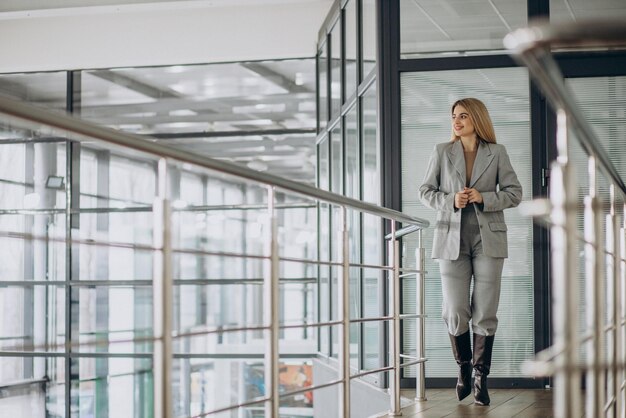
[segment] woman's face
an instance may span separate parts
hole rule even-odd
[[[474,126],[468,113],[466,109],[461,105],[457,105],[454,109],[452,115],[452,127],[455,134],[460,137],[465,137],[473,135],[475,132]]]

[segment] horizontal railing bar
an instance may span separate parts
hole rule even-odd
[[[387,321],[392,320],[395,318],[392,316],[385,316],[383,317],[363,318],[352,319],[348,322],[353,323],[357,323],[374,322]]]
[[[399,354],[400,359],[401,358],[414,359],[419,359],[417,358],[419,357],[410,355],[404,354]]]
[[[217,328],[205,329],[197,331],[190,332],[176,333],[172,333],[172,338],[174,339],[207,335],[228,333],[233,332],[261,331],[267,330],[271,327],[267,326],[258,325],[260,326],[244,327],[229,327]]]
[[[294,257],[279,257],[279,261],[286,262],[292,262],[306,264],[320,265],[335,266],[341,266],[344,264],[340,262],[327,261],[317,260],[306,259]]]
[[[407,277],[415,276],[419,274],[428,274],[428,271],[426,270],[413,270],[413,272],[411,273],[405,273],[400,275],[400,278],[403,279]],[[400,269],[400,271],[408,271],[408,269]]]
[[[395,238],[398,239],[404,236],[417,231],[423,228],[421,228],[415,225],[409,225],[409,226],[401,228],[402,229],[397,230],[395,234]],[[385,240],[389,240],[393,238],[393,234],[390,233],[385,236]]]
[[[79,352],[75,351],[69,352],[57,351],[59,352],[33,351],[4,351],[0,350],[0,357],[49,357],[88,358],[106,358],[110,357],[121,358],[152,358],[153,352],[130,353],[108,352]],[[197,359],[260,359],[264,357],[263,353],[254,354],[250,353],[173,353],[173,358],[184,359],[190,358]],[[302,359],[315,358],[318,354],[310,353],[281,353],[279,358]]]
[[[426,318],[429,316],[425,314],[400,314],[399,317],[401,319],[413,319]]]
[[[626,370],[626,363],[616,363],[612,364],[606,363],[590,365],[584,364],[571,364],[573,365],[558,364],[558,366],[554,360],[541,361],[537,360],[530,360],[524,362],[522,366],[523,373],[536,377],[553,376],[556,372],[568,370],[571,371],[583,372],[591,370],[596,371],[604,371],[613,369],[618,370]]]
[[[351,267],[368,269],[389,270],[393,270],[393,266],[379,265],[364,264],[358,263],[350,263],[349,266]]]
[[[429,272],[425,270],[411,269],[409,269],[400,267],[399,270],[401,272],[406,272],[403,274],[426,274]]]
[[[279,329],[287,329],[304,328],[319,327],[330,326],[339,325],[343,323],[343,322],[339,320],[337,321],[322,322],[316,323],[302,323],[291,325],[279,325]]]
[[[50,381],[46,378],[39,378],[37,379],[27,379],[15,381],[7,382],[0,383],[0,390],[9,390],[22,387],[30,386],[38,384],[44,384]]]
[[[93,124],[74,117],[54,113],[11,99],[0,97],[0,112],[29,123],[43,124],[51,128],[56,129],[80,136],[144,152],[155,156],[169,158],[180,162],[193,164],[197,166],[227,174],[257,183],[274,186],[280,189],[332,204],[362,211],[376,216],[426,228],[430,225],[427,220],[418,218],[390,209],[350,198],[272,174],[261,172],[230,162],[211,158],[192,152],[174,148],[147,140],[137,135],[130,134]]]
[[[211,412],[202,413],[198,415],[194,415],[193,418],[199,418],[232,410],[261,403],[265,403],[271,399],[268,397],[263,397],[261,398],[256,398],[252,400],[235,405],[214,410],[210,411]]]
[[[515,54],[519,54],[548,47],[577,47],[594,45],[606,47],[615,44],[626,46],[626,19],[603,19],[572,22],[555,24],[551,23],[536,24],[528,27],[518,29],[507,35],[504,40],[505,46]]]
[[[604,406],[604,410],[605,414],[616,402],[616,400],[615,396],[613,396],[607,400],[607,402]]]
[[[144,280],[140,279],[136,280],[90,280],[71,280],[68,282],[64,281],[44,280],[0,281],[0,287],[7,286],[21,287],[44,286],[70,286],[77,287],[108,286],[110,287],[123,286],[144,287],[153,285],[152,280]],[[175,279],[174,284],[179,286],[188,285],[229,285],[252,284],[262,284],[263,279]],[[297,283],[301,284],[316,283],[318,279],[296,278],[279,278],[281,284],[288,284]]]
[[[394,366],[389,366],[381,368],[372,370],[363,371],[356,374],[354,374],[350,375],[350,379],[360,378],[361,377],[372,374],[384,372],[388,371],[393,370]]]
[[[402,368],[411,366],[417,364],[424,363],[429,360],[426,358],[421,358],[416,360],[404,363],[401,363],[399,367]]]
[[[47,215],[64,214],[68,213],[77,215],[84,214],[128,213],[134,213],[153,212],[152,205],[149,206],[116,207],[94,208],[81,208],[68,210],[64,208],[21,209],[0,209],[0,215]],[[249,204],[243,204],[241,205],[213,205],[191,206],[180,208],[172,208],[172,212],[203,212],[207,211],[266,210],[268,205],[260,204],[255,205]],[[312,203],[302,203],[300,204],[278,204],[275,209],[290,209],[313,208],[318,206]]]
[[[307,392],[325,388],[343,383],[343,380],[340,379],[325,383],[296,390],[280,394],[280,398],[288,397]]]

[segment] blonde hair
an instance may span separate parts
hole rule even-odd
[[[490,143],[496,143],[496,137],[492,122],[488,111],[483,102],[475,98],[464,98],[456,101],[452,106],[451,113],[454,113],[454,109],[459,105],[463,106],[467,111],[472,122],[478,138]],[[452,130],[452,141],[460,139],[460,137],[456,135]]]

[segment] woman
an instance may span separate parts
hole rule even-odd
[[[443,318],[447,325],[455,359],[460,368],[456,387],[457,399],[462,400],[471,393],[471,372],[474,367],[474,399],[476,404],[488,406],[490,402],[486,382],[490,369],[493,344],[498,321],[496,316],[500,294],[500,284],[504,259],[508,256],[506,226],[503,210],[518,205],[522,197],[522,188],[512,167],[504,146],[497,144],[492,122],[484,104],[476,98],[465,98],[455,102],[452,107],[452,141],[436,145],[429,163],[423,184],[418,193],[423,204],[437,211],[433,242],[432,257],[439,260],[443,297]],[[474,350],[472,355],[469,328],[469,319],[472,320]],[[470,283],[473,276],[474,287],[470,302]]]

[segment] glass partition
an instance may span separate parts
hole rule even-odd
[[[400,49],[402,59],[420,58],[420,56],[437,54],[446,55],[464,55],[497,51],[501,54],[503,49],[502,38],[511,31],[527,24],[527,2],[515,0],[491,1],[478,1],[452,0],[443,2],[430,0],[400,0]]]
[[[435,211],[428,209],[418,201],[417,194],[425,173],[429,157],[436,144],[449,141],[451,137],[450,106],[456,100],[463,97],[477,97],[485,103],[493,120],[498,143],[505,145],[524,192],[523,200],[532,199],[530,125],[528,81],[527,70],[520,68],[490,69],[403,73],[401,80],[402,101],[402,208],[404,212],[435,221]],[[534,350],[533,245],[532,220],[521,216],[515,208],[505,211],[509,234],[509,256],[504,265],[500,303],[498,312],[499,322],[493,355],[494,359],[490,377],[522,377],[520,366],[524,360],[532,358]],[[430,257],[433,229],[424,232],[427,277],[426,284],[426,349],[429,360],[426,369],[428,377],[455,377],[459,370],[451,357],[446,327],[441,318],[441,289],[438,263]],[[415,280],[406,280],[403,300],[405,312],[415,313]],[[409,235],[405,241],[404,265],[415,266],[415,238]],[[408,322],[404,332],[404,349],[415,350],[415,331],[413,322]]]

